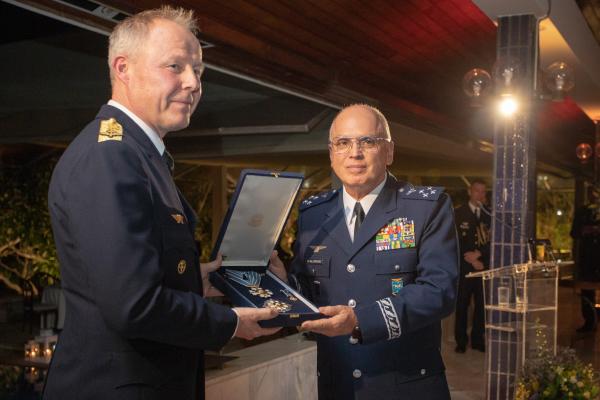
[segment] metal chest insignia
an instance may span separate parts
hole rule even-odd
[[[379,230],[376,236],[376,251],[384,251],[405,248],[411,248],[416,246],[415,235],[414,220],[409,220],[406,218],[397,218],[392,221]]]
[[[179,274],[183,274],[185,271],[187,267],[187,265],[186,261],[182,259],[183,260],[180,260],[177,266],[177,271]]]
[[[123,129],[121,125],[113,118],[109,118],[111,119],[101,121],[98,136],[98,143],[111,140],[120,141],[122,140],[123,133]]]
[[[397,295],[403,287],[404,285],[403,279],[401,278],[392,278],[391,281],[392,295]]]
[[[183,215],[179,214],[171,214],[171,216],[175,221],[178,224],[183,224],[185,223],[185,219]]]
[[[309,246],[313,251],[315,254],[320,252],[321,250],[325,250],[327,247],[328,246],[320,245],[317,245],[313,246]]]

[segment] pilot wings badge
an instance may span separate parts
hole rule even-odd
[[[320,245],[316,245],[314,246],[310,246],[314,253],[318,253],[322,250],[326,249],[328,247],[326,246]]]

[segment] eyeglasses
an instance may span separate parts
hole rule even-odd
[[[385,141],[389,143],[391,140],[387,138],[379,137],[364,136],[357,138],[351,138],[341,137],[329,142],[330,147],[332,148],[335,153],[340,154],[348,153],[352,148],[354,143],[356,142],[359,148],[364,151],[372,152],[378,149],[378,145],[379,141]]]

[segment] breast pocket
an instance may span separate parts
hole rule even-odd
[[[326,296],[325,289],[331,273],[330,268],[330,258],[325,255],[313,255],[306,258],[305,263],[311,282],[311,287],[313,298],[316,300],[322,299]]]
[[[380,293],[380,297],[385,297],[398,295],[405,286],[414,283],[417,275],[417,266],[418,260],[417,253],[415,248],[408,248],[377,252],[375,255],[375,265],[377,289]]]
[[[188,291],[196,291],[199,289],[198,284],[198,267],[199,257],[195,242],[189,227],[186,223],[181,223],[173,222],[166,220],[162,227],[162,251],[161,264],[165,272],[165,284],[169,287],[176,289]]]

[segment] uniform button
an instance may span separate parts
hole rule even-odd
[[[354,273],[356,269],[355,265],[351,264],[348,264],[347,267],[347,271],[350,273]]]
[[[421,369],[420,371],[421,375],[425,375],[426,373],[426,369]]]
[[[355,300],[354,299],[350,299],[348,302],[348,306],[352,308],[354,308],[356,305],[357,304]]]
[[[362,376],[362,372],[358,369],[355,369],[352,374],[353,374],[353,377],[357,379],[361,377]]]
[[[357,338],[350,336],[349,339],[349,343],[353,345],[358,343],[358,338]]]
[[[394,269],[395,271],[399,271],[400,269],[400,265],[396,264],[394,267]]]
[[[320,377],[320,373],[321,372],[317,371],[317,377]]]

